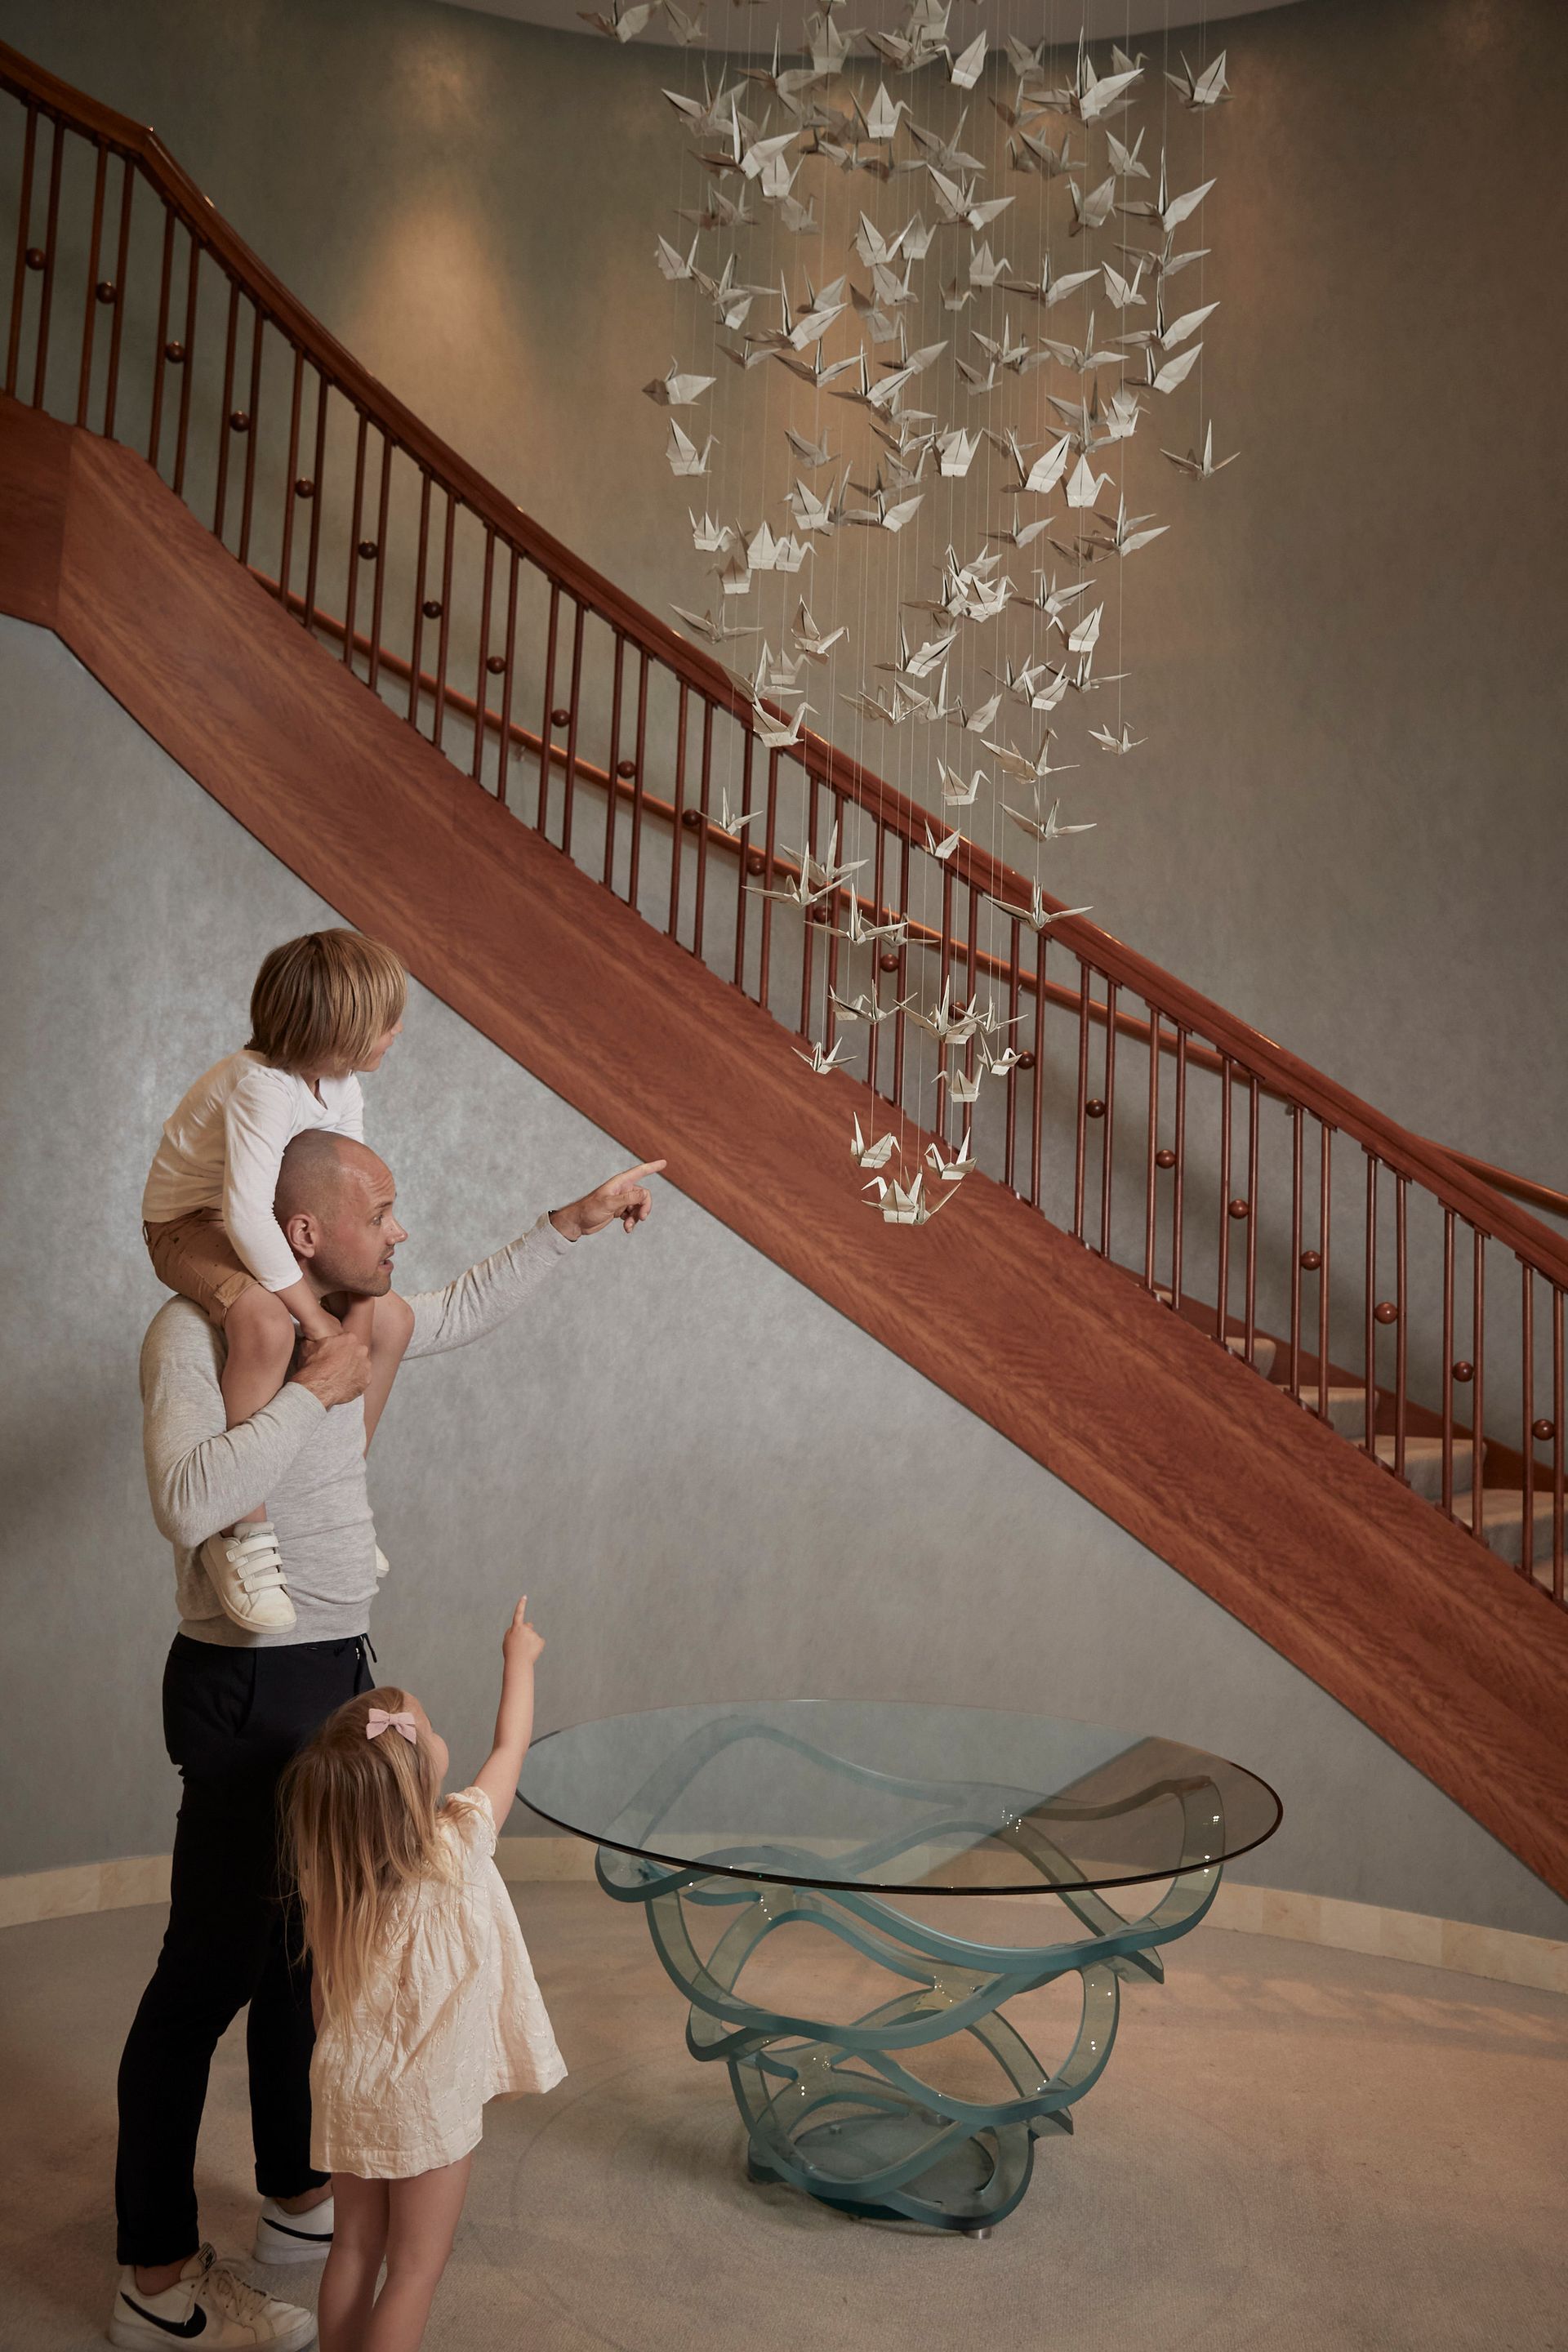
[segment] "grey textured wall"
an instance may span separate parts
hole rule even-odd
[[[470,1769],[489,1734],[500,1626],[518,1590],[529,1589],[550,1644],[541,1683],[543,1726],[655,1704],[743,1696],[881,1696],[1061,1711],[1212,1745],[1266,1773],[1286,1799],[1286,1829],[1239,1872],[1267,1883],[1563,1937],[1568,1907],[1316,1687],[1080,1499],[677,1193],[662,1188],[654,1222],[633,1240],[608,1233],[563,1267],[531,1318],[469,1352],[408,1368],[371,1464],[379,1528],[394,1566],[374,1624],[385,1668],[415,1686]],[[0,865],[0,1085],[5,1103],[4,1447],[1,1871],[167,1848],[177,1787],[159,1741],[157,1681],[172,1623],[172,1576],[142,1491],[134,1363],[142,1329],[161,1297],[137,1236],[139,1192],[160,1120],[193,1075],[240,1039],[250,976],[265,948],[329,912],[147,740],[50,635],[0,621],[0,726],[6,746],[6,857]],[[371,1093],[369,1127],[400,1177],[405,1287],[442,1279],[658,1138],[607,1139],[420,990],[403,1042]]]
[[[1568,228],[1559,109],[1568,77],[1568,8],[1552,0],[1308,0],[1224,28],[1237,99],[1208,134],[1220,184],[1203,213],[1209,293],[1224,297],[1205,368],[1221,443],[1244,456],[1209,495],[1162,481],[1157,504],[1182,527],[1139,559],[1132,625],[1143,757],[1110,764],[1100,824],[1056,871],[1110,929],[1417,1129],[1553,1182],[1568,1174],[1568,1118],[1545,1039],[1568,992],[1568,928],[1561,922],[1564,438],[1555,424],[1565,352],[1561,278]],[[0,0],[0,35],[157,129],[244,236],[376,373],[547,526],[657,607],[690,584],[682,496],[655,454],[664,428],[635,388],[668,359],[671,299],[652,267],[653,233],[684,186],[659,89],[685,61],[412,0]]]

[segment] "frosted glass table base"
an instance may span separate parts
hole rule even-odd
[[[1052,1849],[1035,1853],[1042,1882],[1087,1933],[1037,1948],[960,1941],[855,1888],[780,1884],[667,1865],[601,1846],[595,1862],[599,1884],[616,1900],[644,1905],[655,1948],[666,1970],[690,2002],[687,2046],[699,2062],[724,2062],[747,2136],[751,2177],[784,2181],[823,2202],[872,2219],[911,2220],[951,2231],[984,2231],[1015,2210],[1029,2187],[1036,2139],[1073,2130],[1071,2109],[1103,2073],[1115,2038],[1122,1982],[1161,1982],[1160,1948],[1196,1926],[1211,1906],[1222,1876],[1218,1863],[1181,1873],[1151,1911],[1129,1920],[1098,1891],[1052,1885]],[[830,1933],[900,1979],[902,1990],[851,2022],[752,2006],[740,1988],[746,1962],[766,1938],[805,1927]],[[1081,1979],[1081,2011],[1074,2042],[1056,2070],[1048,2072],[1001,2011],[1007,2001],[1073,1972]],[[922,2080],[910,2063],[916,2052],[961,2032],[979,2042],[997,2071],[996,2098],[985,2104],[957,2098]],[[733,1912],[704,1960],[688,1915]],[[754,1865],[784,1873],[787,1858],[775,1851]]]

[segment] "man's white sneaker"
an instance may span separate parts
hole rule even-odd
[[[246,2284],[227,2263],[216,2260],[211,2244],[204,2244],[186,2264],[177,2284],[157,2295],[144,2294],[137,2288],[133,2268],[122,2269],[107,2333],[110,2342],[123,2347],[168,2347],[172,2343],[201,2341],[204,2352],[300,2352],[316,2337],[316,2321],[311,2312],[271,2298]]]
[[[292,2264],[323,2260],[331,2246],[334,2221],[334,2205],[331,2196],[303,2212],[289,2212],[273,2199],[264,2200],[258,2215],[254,2252],[256,2261],[270,2264]]]
[[[270,1522],[243,1524],[233,1531],[210,1537],[202,1547],[202,1560],[224,1612],[233,1621],[250,1631],[286,1631],[295,1626],[296,1612],[287,1591],[276,1535]]]

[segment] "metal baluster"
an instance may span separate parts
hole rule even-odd
[[[391,441],[383,433],[377,511],[375,570],[373,593],[367,682],[372,691],[379,691],[385,583],[388,570],[388,541],[390,483],[393,451]]]
[[[1454,1444],[1455,1326],[1455,1211],[1446,1206],[1443,1213],[1442,1343],[1443,1363],[1442,1386],[1442,1421],[1441,1507],[1447,1517],[1453,1517],[1454,1488],[1453,1462]]]
[[[1375,1154],[1365,1153],[1367,1180],[1363,1318],[1363,1357],[1364,1373],[1363,1418],[1364,1427],[1363,1450],[1375,1459],[1376,1372],[1374,1309],[1376,1297],[1377,1232],[1377,1181],[1380,1163]]]
[[[1564,1337],[1563,1292],[1553,1283],[1552,1291],[1552,1591],[1560,1606],[1564,1601]]]
[[[286,463],[278,590],[279,599],[285,612],[288,608],[291,572],[294,504],[295,506],[304,362],[302,348],[294,345],[288,451]],[[417,672],[417,653],[416,649],[414,668]]]
[[[667,929],[671,939],[679,940],[679,915],[683,861],[685,774],[689,696],[690,690],[683,679],[678,687],[678,715],[670,848],[671,868],[669,901]]]
[[[1320,1172],[1320,1198],[1319,1341],[1318,1417],[1331,1425],[1329,1392],[1329,1332],[1331,1241],[1331,1159],[1333,1129],[1320,1119],[1321,1166]]]
[[[798,1033],[810,1040],[814,970],[815,928],[813,908],[806,906],[802,908],[802,989]],[[803,853],[803,871],[808,869],[810,861],[815,858],[818,843],[816,779],[802,762],[806,799],[806,823]]]
[[[416,550],[416,577],[412,615],[412,635],[409,672],[409,698],[406,715],[409,723],[417,730],[421,681],[421,666],[425,612],[432,478],[427,470],[422,467],[420,473],[421,490]]]
[[[602,882],[606,890],[614,889],[614,866],[620,793],[620,752],[624,680],[625,639],[618,628],[613,634],[612,703],[605,819],[605,844]]]
[[[30,100],[26,106],[22,169],[18,201],[17,231],[5,386],[6,395],[16,394],[27,271],[27,255],[37,139],[37,110]]]
[[[1184,1158],[1188,1033],[1184,1028],[1177,1027],[1173,1141],[1174,1161],[1173,1190],[1172,1303],[1174,1311],[1182,1311],[1184,1228]]]
[[[1157,1160],[1160,1097],[1161,1014],[1152,1003],[1147,1003],[1149,1044],[1149,1079],[1146,1128],[1145,1222],[1143,1285],[1148,1289],[1154,1290],[1157,1223]]]
[[[1534,1390],[1533,1349],[1534,1339],[1532,1271],[1527,1263],[1520,1260],[1522,1289],[1521,1300],[1522,1512],[1520,1573],[1532,1582],[1534,1559],[1533,1522],[1535,1480]]]
[[[581,716],[581,687],[585,613],[582,602],[575,601],[563,793],[562,849],[567,856],[571,855],[574,818],[577,750]]]
[[[770,750],[766,803],[764,858],[762,886],[764,893],[773,890],[774,873],[780,751]],[[771,950],[773,899],[764,894],[761,902],[759,1001],[764,1010],[771,1010]]]
[[[240,289],[237,278],[230,278],[226,329],[224,372],[219,421],[213,534],[221,541],[225,531],[231,415]],[[345,642],[352,643],[352,614],[345,629]]]
[[[748,895],[745,885],[752,851],[748,845],[750,827],[742,829],[736,867],[736,937],[734,971],[734,986],[744,991],[744,975]],[[741,805],[742,812],[750,808],[753,770],[754,737],[748,728],[742,737],[742,772],[741,791]]]
[[[245,413],[246,456],[242,498],[241,532],[237,555],[241,565],[248,563],[248,559],[259,436],[259,403],[266,320],[258,308],[251,304],[253,330],[248,408]],[[235,425],[232,414],[227,425]]]
[[[1247,1219],[1247,1223],[1244,1360],[1249,1367],[1256,1368],[1256,1336],[1257,1262],[1258,1221],[1259,1140],[1258,1131],[1259,1091],[1258,1077],[1248,1075]]]
[[[135,173],[131,155],[122,158],[120,219],[115,282],[117,290],[110,330],[110,351],[105,389],[102,432],[105,438],[112,440],[117,404],[121,333],[127,301],[129,246]]]
[[[704,696],[698,811],[699,822],[696,829],[696,867],[693,952],[700,961],[703,956],[705,933],[709,824],[714,707],[710,698]]]
[[[827,923],[825,1016],[826,1049],[831,1051],[837,1038],[837,1017],[832,996],[837,986],[840,946],[837,918],[845,897],[854,895],[855,887],[852,878],[847,891],[835,890],[825,903]],[[838,862],[845,862],[847,845],[844,798],[836,793],[833,804],[836,829],[839,845]]]
[[[310,494],[310,523],[308,550],[303,618],[306,629],[314,634],[321,520],[325,496],[326,431],[330,387],[324,376],[315,370],[317,398],[316,430]]]
[[[1289,1391],[1299,1402],[1300,1391],[1300,1349],[1302,1318],[1301,1248],[1303,1234],[1302,1187],[1303,1180],[1303,1113],[1300,1104],[1289,1105],[1291,1127],[1290,1295],[1289,1310]]]
[[[511,746],[511,719],[516,654],[516,630],[521,559],[517,550],[509,548],[509,576],[502,694],[499,733],[496,799],[504,807],[508,803]]]
[[[41,290],[37,334],[37,345],[32,406],[39,408],[43,404],[57,247],[58,205],[65,132],[63,122],[58,120],[54,122]]]
[[[550,585],[542,706],[540,730],[540,765],[536,827],[546,837],[553,721],[552,717],[555,663],[559,619],[560,584],[552,578]]]
[[[87,423],[98,298],[99,273],[108,153],[100,142],[97,145],[88,270],[84,296],[77,415],[76,425],[84,428]]]
[[[908,1013],[902,1011],[894,1014],[894,1070],[891,1099],[901,1117],[904,1106],[904,1076],[908,1041]],[[889,900],[889,915],[907,913],[910,898],[911,843],[901,835],[894,835],[899,868],[898,895],[896,906]],[[894,980],[894,1000],[900,1003],[907,993],[909,947],[907,929],[903,939],[897,944]]]
[[[1227,1337],[1228,1313],[1229,1245],[1232,1154],[1232,1066],[1227,1056],[1220,1055],[1221,1111],[1221,1133],[1215,1339],[1224,1347]]]
[[[164,373],[168,353],[168,321],[172,278],[173,248],[175,221],[174,212],[165,205],[160,292],[156,332],[147,457],[155,472],[159,469]]]
[[[188,239],[186,304],[174,467],[171,486],[176,496],[183,496],[195,363],[195,341],[196,329],[201,247],[193,235]]]
[[[1079,1020],[1079,1056],[1075,1140],[1073,1234],[1081,1242],[1084,1236],[1089,1010],[1091,999],[1089,966],[1080,962]]]
[[[1485,1331],[1485,1239],[1479,1228],[1472,1227],[1473,1247],[1473,1276],[1472,1297],[1474,1387],[1473,1424],[1473,1463],[1471,1532],[1484,1542],[1484,1497],[1485,1477],[1484,1445]]]
[[[446,506],[437,648],[437,665],[431,739],[438,751],[442,750],[447,700],[447,675],[450,640],[451,598],[455,543],[456,498],[448,486],[442,485]]]
[[[1105,1090],[1102,1124],[1100,1230],[1100,1254],[1108,1260],[1111,1253],[1111,1233],[1116,1058],[1118,984],[1108,980],[1106,986],[1104,1069],[1103,1081]]]
[[[474,782],[481,785],[488,725],[489,662],[495,533],[493,528],[487,526],[484,545],[480,612],[474,697],[473,755],[469,770]],[[611,773],[611,803],[614,806],[614,756],[612,752]],[[503,738],[501,754],[504,761],[506,747]],[[618,698],[619,680],[617,669],[616,686]]]
[[[1019,1064],[1016,1060],[1008,1066],[1005,1078],[1004,1183],[1016,1192],[1017,1081]],[[1005,1034],[1006,1045],[1016,1047],[1016,1032],[1020,1019],[1019,1007],[1021,986],[1021,927],[1016,917],[1007,918],[1010,946],[1008,971],[1008,1024]]]
[[[646,731],[649,656],[646,651],[640,651],[639,670],[628,887],[628,904],[635,909],[638,908],[640,845],[646,760]]]
[[[344,625],[342,657],[344,665],[353,673],[359,572],[368,425],[364,411],[357,410],[354,469],[347,563]]]
[[[1029,1202],[1037,1207],[1040,1207],[1043,1179],[1043,1122],[1046,1057],[1044,1028],[1047,1002],[1047,968],[1048,950],[1046,931],[1043,928],[1036,933],[1035,1005],[1031,1111]]]
[[[1394,1473],[1401,1480],[1405,1479],[1408,1348],[1407,1177],[1395,1173],[1395,1344]]]

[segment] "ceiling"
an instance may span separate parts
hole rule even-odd
[[[1042,35],[1050,26],[1063,41],[1074,38],[1081,22],[1092,38],[1117,38],[1193,26],[1202,18],[1208,22],[1210,51],[1223,35],[1223,21],[1275,7],[1300,4],[1300,0],[1218,0],[1209,8],[1199,0],[1084,0],[1075,8],[1068,0],[1039,0],[1035,20]],[[819,0],[774,0],[767,6],[732,5],[732,0],[707,0],[708,46],[750,51],[772,47],[773,27],[782,22],[786,52],[802,47],[800,28]],[[557,30],[567,30],[595,38],[578,13],[579,0],[444,0],[444,5],[464,6]],[[902,8],[863,5],[847,10],[849,22],[875,20],[893,25],[907,12]],[[673,37],[660,10],[639,38],[669,45]],[[583,5],[610,14],[611,0],[582,0]],[[697,13],[702,0],[682,0],[689,13]],[[1022,29],[1010,12],[1007,29]],[[983,20],[976,16],[973,29],[979,30]]]

